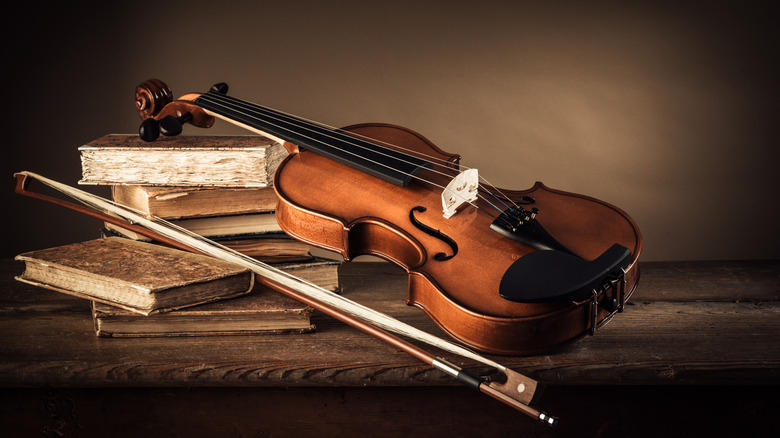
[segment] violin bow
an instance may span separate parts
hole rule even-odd
[[[185,251],[203,254],[240,265],[252,271],[259,283],[278,291],[402,350],[431,366],[453,377],[464,385],[487,395],[550,426],[557,426],[559,419],[530,406],[539,386],[537,382],[494,361],[456,344],[449,342],[299,278],[156,217],[146,215],[96,195],[77,189],[30,172],[25,171],[13,174],[16,178],[16,193],[55,204],[122,227],[162,243]],[[424,342],[448,352],[477,361],[493,368],[505,376],[505,381],[501,382],[472,375],[462,368],[428,352],[390,332],[396,333]],[[28,186],[31,180],[36,180],[80,202],[83,206],[51,196],[29,190]]]

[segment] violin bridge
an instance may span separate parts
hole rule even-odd
[[[477,199],[478,179],[478,174],[477,169],[469,169],[460,173],[455,178],[454,177],[443,191],[441,196],[442,200],[443,216],[448,219],[454,215],[459,207],[465,203],[472,203]]]

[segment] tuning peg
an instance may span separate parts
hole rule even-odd
[[[175,117],[171,115],[166,116],[159,121],[159,129],[161,134],[168,136],[172,136],[179,135],[182,131],[182,125],[191,119],[192,119],[192,115],[188,112],[179,117]]]
[[[210,88],[210,91],[213,92],[223,94],[227,94],[229,88],[227,83],[222,82],[214,85]]]
[[[140,138],[147,142],[151,142],[155,140],[159,137],[160,133],[160,123],[156,119],[152,118],[146,118],[142,123],[139,128],[139,134]]]

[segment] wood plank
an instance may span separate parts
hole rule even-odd
[[[0,364],[0,383],[27,385],[51,384],[95,386],[112,385],[207,385],[267,386],[378,385],[440,385],[455,384],[444,376],[375,340],[346,327],[333,326],[312,335],[191,338],[185,342],[170,338],[129,340],[95,339],[90,320],[80,315],[42,315],[35,318],[3,318],[0,331],[7,332],[15,327],[16,337],[4,339],[0,352],[5,359]],[[499,358],[500,362],[549,384],[754,384],[780,382],[779,305],[756,306],[747,304],[697,304],[651,303],[606,326],[597,336],[584,339],[555,354],[525,358]],[[758,322],[739,324],[745,317]],[[712,324],[711,315],[717,315],[719,324]],[[69,340],[65,349],[62,344],[63,337]]]
[[[650,301],[631,306],[594,336],[583,339],[557,354],[550,355],[547,362],[524,367],[537,378],[551,384],[754,384],[780,382],[780,303],[730,303],[708,302],[702,303]]]
[[[0,386],[99,386],[439,386],[457,385],[452,380],[377,340],[324,316],[317,318],[318,332],[300,335],[229,336],[196,338],[99,339],[95,336],[87,301],[11,281],[20,267],[7,262],[0,265]],[[724,263],[720,265],[693,263],[684,269],[662,264],[647,264],[639,290],[625,311],[594,335],[547,356],[498,358],[499,362],[551,385],[626,384],[775,384],[780,382],[780,303],[777,299],[776,263]],[[345,295],[382,310],[416,326],[435,333],[441,333],[423,313],[404,304],[406,280],[402,271],[386,264],[353,263],[341,269]],[[738,291],[752,300],[729,300],[725,291]],[[706,270],[715,268],[722,273],[713,275],[715,283],[706,284]],[[480,367],[449,357],[454,362],[482,372]],[[679,300],[684,293],[697,299]],[[689,292],[672,294],[673,289]]]
[[[590,387],[573,386],[548,388],[541,401],[545,409],[562,417],[560,427],[552,429],[507,407],[485,400],[483,395],[463,387],[409,388],[79,388],[4,389],[0,393],[0,428],[4,436],[58,436],[105,437],[110,430],[110,437],[166,436],[189,437],[254,436],[307,437],[481,437],[529,436],[534,437],[718,437],[723,436],[774,437],[780,424],[780,402],[775,387],[740,386],[690,387],[636,387],[632,386]]]
[[[702,261],[656,262],[640,263],[640,278],[639,285],[633,300],[698,301],[771,301],[780,300],[780,261],[772,260],[759,260],[755,261]]]
[[[760,261],[704,261],[654,262],[640,263],[640,280],[632,301],[645,300],[684,301],[775,301],[780,300],[780,261],[770,260]],[[355,285],[361,294],[356,299],[363,298],[383,300],[380,296],[391,295],[388,299],[405,299],[407,285],[404,270],[388,263],[346,263],[341,266],[340,274],[342,278],[357,281]],[[369,289],[359,287],[371,279],[381,279],[381,282],[371,282]],[[384,304],[390,301],[379,301]]]

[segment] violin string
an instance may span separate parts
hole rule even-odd
[[[239,113],[246,117],[267,123],[272,126],[284,129],[278,125],[267,121],[269,117],[281,122],[283,121],[275,117],[263,114],[266,118],[261,118],[259,113],[251,108],[270,110],[261,106],[220,94],[209,93],[205,96],[212,97],[218,97],[223,100],[219,102],[214,99],[203,98],[204,94],[198,99],[208,101],[212,104],[216,105],[220,105],[228,109]],[[405,175],[413,177],[420,181],[437,187],[443,189],[447,188],[439,184],[401,170],[375,160],[360,156],[363,159],[372,163],[398,172]],[[344,139],[335,138],[328,129],[329,132],[324,134],[327,137],[338,140],[359,148],[368,150],[366,147]],[[252,113],[243,112],[235,106],[229,106],[225,100],[251,107],[249,109],[242,108],[243,111],[253,111]],[[326,144],[330,148],[356,156],[359,156],[355,153],[331,144]],[[455,195],[461,198],[479,210],[479,207],[456,192]],[[322,144],[323,142],[306,135],[299,133],[306,139]],[[406,160],[394,157],[390,158],[409,164],[416,164]],[[450,177],[452,176],[441,171],[431,170],[433,172]],[[390,155],[381,151],[371,150],[379,154],[390,157]],[[490,205],[497,210],[502,211],[488,201],[485,201]],[[310,128],[302,128],[298,124],[297,128],[311,130]],[[292,120],[297,123],[298,121],[293,118]]]
[[[448,167],[451,163],[449,160],[413,150],[405,147],[381,140],[372,138],[368,136],[354,132],[349,134],[369,142],[405,152],[410,155],[422,157],[431,162],[437,162],[444,167]],[[342,132],[338,128],[316,121],[279,110],[270,108],[255,104],[251,104],[285,116],[292,120],[298,120],[327,129],[336,133]],[[491,189],[496,191],[501,196],[519,209],[521,208],[515,202],[489,181],[480,173],[477,177],[485,182],[483,186],[485,191],[508,209],[510,208],[502,199],[491,191]],[[465,166],[458,164],[459,169],[469,170],[471,167]]]
[[[383,145],[395,150],[403,151],[409,155],[420,157],[432,162],[437,162],[444,167],[448,167],[451,163],[449,160],[407,148],[402,146],[354,132],[350,132],[349,135],[344,134],[339,129],[321,122],[316,121],[303,117],[295,115],[276,109],[274,109],[235,98],[230,98],[234,101],[261,109],[284,116],[288,119],[296,122],[300,121],[329,130],[334,133],[342,136],[342,141],[354,136],[376,145]],[[486,183],[485,191],[490,194],[506,207],[510,207],[491,191],[491,189],[495,190],[505,199],[512,203],[515,207],[520,208],[512,199],[507,196],[497,187],[490,182],[481,173],[478,177]],[[467,170],[472,168],[458,164],[459,168]],[[219,94],[220,97],[228,97],[227,95]],[[215,93],[207,93],[212,96]]]
[[[449,167],[450,162],[444,159],[420,152],[411,150],[404,147],[356,133],[350,131],[350,135],[345,134],[336,128],[322,123],[256,104],[222,94],[210,92],[207,96],[222,98],[240,104],[253,108],[267,111],[269,113],[283,116],[295,123],[304,122],[312,126],[317,126],[341,137],[339,140],[358,147],[365,148],[364,146],[355,144],[351,141],[353,137],[357,137],[375,145],[382,145],[389,146],[391,150],[397,150],[404,151],[409,155],[423,157],[428,161],[441,163],[445,168]],[[513,200],[504,194],[501,190],[491,183],[483,176],[479,173],[479,179],[484,180],[487,186],[482,185],[485,191],[508,209],[511,208],[502,200],[501,196],[519,210],[523,210]],[[497,210],[501,211],[481,195],[477,195]],[[500,197],[492,192],[491,188],[499,193]],[[435,172],[449,177],[450,175],[435,171]],[[466,166],[459,166],[469,170],[470,168]],[[513,216],[514,212],[511,211],[508,213]],[[410,162],[403,160],[399,160],[408,163]],[[272,116],[274,118],[281,121],[282,120]]]
[[[462,346],[445,340],[343,296],[241,253],[158,217],[140,214],[126,206],[90,193],[49,179],[31,172],[21,172],[97,211],[103,212],[148,229],[190,247],[222,260],[240,265],[275,282],[291,288],[313,299],[389,331],[403,335],[457,355],[474,360],[503,372],[507,371],[506,367],[496,362]]]
[[[365,146],[355,143],[353,137],[341,133],[334,128],[320,123],[307,120],[252,103],[235,98],[219,93],[210,92],[200,96],[198,99],[204,100],[216,105],[220,105],[230,110],[238,112],[245,116],[256,120],[263,121],[278,128],[283,128],[276,124],[267,121],[267,117],[281,122],[285,122],[273,114],[275,113],[288,118],[288,123],[296,124],[298,128],[314,132],[311,128],[304,126],[299,122],[304,122],[308,123],[312,126],[316,126],[328,130],[324,135],[335,140],[338,140],[359,148],[367,149]],[[446,187],[399,170],[380,162],[361,157],[375,164],[412,176],[421,181],[446,190]],[[479,194],[477,195],[489,205],[499,212],[499,217],[502,217],[503,210],[499,208],[483,196]],[[340,151],[354,155],[357,155],[352,152],[330,144],[328,146]],[[432,172],[451,177],[451,175],[433,169]],[[304,134],[303,136],[308,139],[317,142],[322,143],[322,142]],[[374,152],[390,157],[391,156],[380,151],[371,150]],[[407,160],[399,159],[397,160],[409,164],[415,164]],[[485,190],[496,199],[500,200],[497,196],[488,190]],[[365,137],[365,139],[370,141],[375,145],[376,140]],[[463,199],[476,208],[480,208],[474,203]],[[432,158],[446,163],[446,161],[435,157],[429,157]],[[409,150],[395,145],[391,146],[408,151]],[[243,108],[237,109],[240,107],[228,105],[230,104],[243,106]],[[460,194],[455,193],[458,197],[463,198]],[[512,201],[507,196],[505,199]],[[265,111],[265,114],[258,111]],[[266,116],[264,119],[259,116]],[[389,144],[386,141],[381,143]],[[252,113],[245,112],[250,110]],[[424,153],[419,155],[426,156]]]
[[[327,131],[326,136],[366,150],[366,146],[353,143],[353,137],[357,137],[375,146],[384,145],[384,149],[405,151],[408,155],[422,157],[429,161],[442,163],[442,167],[449,168],[450,162],[444,159],[410,149],[394,144],[352,132],[348,135],[336,128],[326,124],[246,101],[220,93],[208,92],[207,96],[215,98],[221,98],[226,107],[228,102],[247,107],[247,111],[263,110],[270,114],[273,119],[283,122],[285,121],[273,115],[284,116],[288,122],[313,132],[312,129],[298,123],[302,122],[307,123],[311,126],[316,126]],[[520,222],[524,220],[521,216],[525,214],[525,210],[482,175],[478,174],[479,179],[484,180],[487,185],[481,184],[485,192],[506,208],[506,210],[501,210],[479,193],[476,195],[500,213],[496,216],[491,216],[509,226],[513,226],[509,218]],[[452,176],[443,172],[433,170],[433,172],[448,177]],[[503,201],[508,200],[515,209],[514,210]],[[408,160],[398,159],[400,161],[411,164]],[[499,195],[494,194],[491,188],[496,191]],[[471,202],[466,201],[473,206],[479,208]],[[337,135],[341,138],[335,138],[332,134]],[[463,198],[460,194],[455,193],[458,197]],[[466,166],[459,166],[467,169],[471,169]],[[259,120],[258,116],[251,116]],[[439,184],[433,184],[441,188]],[[423,182],[427,181],[417,178]],[[393,167],[385,166],[391,169]]]

